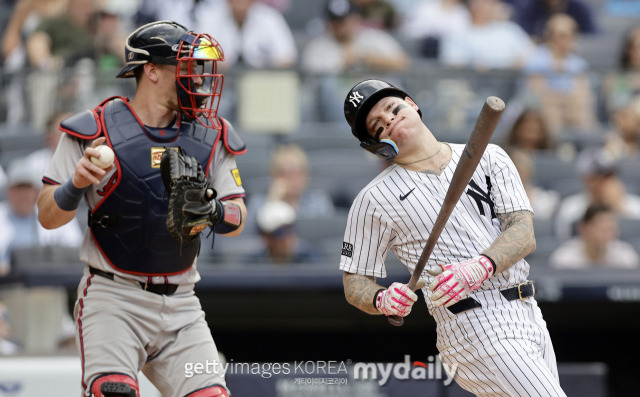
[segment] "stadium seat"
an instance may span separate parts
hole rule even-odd
[[[547,152],[537,152],[534,158],[534,167],[533,184],[546,189],[550,189],[553,181],[574,179],[579,180],[578,174],[574,162],[565,160],[561,158],[553,151]]]

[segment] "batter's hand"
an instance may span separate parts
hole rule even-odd
[[[93,184],[99,184],[101,179],[110,171],[113,169],[114,165],[112,165],[106,169],[102,169],[92,162],[90,157],[99,157],[100,153],[95,148],[105,142],[106,138],[104,137],[100,137],[93,141],[91,147],[87,147],[85,150],[84,156],[80,159],[76,165],[76,169],[73,178],[73,185],[77,188],[81,189]]]
[[[443,305],[447,307],[456,303],[465,297],[471,292],[480,288],[481,284],[493,274],[495,269],[491,260],[483,254],[465,261],[458,263],[443,265],[441,272],[429,286],[429,290],[433,292],[430,297],[436,307]]]
[[[375,303],[376,308],[383,314],[387,316],[396,316],[405,317],[410,313],[412,306],[418,299],[417,295],[405,284],[394,282],[388,289],[380,291],[376,296]],[[420,280],[415,290],[422,288],[426,285],[426,281]]]

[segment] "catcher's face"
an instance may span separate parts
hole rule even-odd
[[[366,124],[367,132],[374,140],[378,142],[382,139],[390,139],[397,143],[404,141],[409,137],[417,125],[422,124],[421,118],[417,112],[418,106],[408,97],[402,99],[398,97],[391,96],[380,99],[369,112],[365,120]]]
[[[177,90],[178,103],[182,112],[189,118],[196,119],[208,128],[221,128],[217,119],[217,114],[223,83],[223,76],[217,73],[217,62],[224,60],[224,55],[220,46],[211,36],[204,34],[194,36],[187,34],[179,48],[178,66],[176,69],[175,82]]]

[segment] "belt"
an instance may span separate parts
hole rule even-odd
[[[149,292],[161,295],[165,295],[169,296],[174,294],[178,288],[178,284],[154,284],[142,282],[139,283],[142,289]],[[103,271],[89,266],[90,274],[100,276],[114,281],[114,274]]]
[[[535,296],[535,286],[533,281],[529,281],[520,284],[514,287],[499,291],[509,302],[518,299],[523,300],[527,298]],[[469,297],[458,302],[448,307],[449,311],[456,315],[465,311],[481,307],[483,306],[473,298]]]

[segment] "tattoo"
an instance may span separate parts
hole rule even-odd
[[[490,257],[495,263],[497,268],[496,273],[506,270],[519,260],[535,250],[535,239],[531,212],[524,210],[501,214],[497,214],[503,232],[496,239],[483,253]]]
[[[343,283],[345,295],[346,298],[349,303],[366,313],[377,315],[382,314],[374,307],[373,302],[374,296],[377,291],[384,288],[375,282],[375,277],[371,276],[366,276],[345,272],[343,273]]]
[[[433,175],[441,175],[442,173],[447,167],[450,161],[450,159],[443,162],[437,171],[427,169],[422,171],[423,173]]]
[[[441,166],[439,170],[439,174],[441,174],[447,167],[450,162],[450,159],[449,159],[445,161]]]

